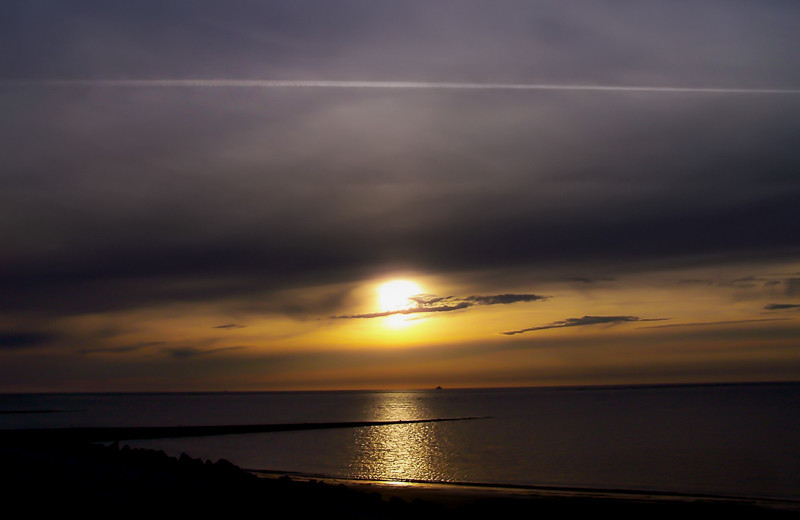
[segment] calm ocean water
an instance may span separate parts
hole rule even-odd
[[[0,395],[0,410],[58,410],[48,414],[0,414],[0,428],[83,426],[147,426],[391,420],[461,417],[486,417],[467,421],[394,425],[374,427],[127,442],[130,446],[143,446],[215,460],[223,457],[245,468],[284,471],[349,478],[559,486],[800,499],[800,383],[770,384],[592,388],[427,390],[387,392],[284,392],[246,393]]]

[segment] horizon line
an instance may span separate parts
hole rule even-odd
[[[608,92],[677,93],[694,94],[745,94],[776,95],[800,95],[800,88],[763,88],[717,87],[656,86],[638,85],[524,83],[435,82],[413,81],[353,81],[331,80],[275,80],[253,79],[0,79],[0,86],[19,86],[64,88],[87,87],[122,88],[238,88],[283,89],[299,88],[304,89],[366,89],[399,90],[476,90]]]
[[[309,393],[332,392],[416,392],[439,391],[435,386],[425,387],[381,387],[347,388],[339,387],[291,389],[282,388],[264,389],[253,389],[201,390],[197,389],[169,390],[52,390],[31,391],[15,390],[0,391],[0,395],[95,395],[142,394],[147,395],[170,394],[242,394],[265,393]],[[486,386],[452,386],[442,387],[441,390],[459,391],[464,390],[514,390],[535,389],[539,390],[558,389],[615,389],[690,386],[715,386],[800,384],[799,379],[760,379],[758,380],[737,380],[673,382],[664,381],[658,382],[624,383],[593,383],[583,384],[569,383],[565,384],[525,385],[514,384],[503,386],[492,385]],[[33,413],[44,413],[62,412],[65,410],[38,410]]]

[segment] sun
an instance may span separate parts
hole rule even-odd
[[[417,304],[411,298],[414,296],[423,293],[419,285],[409,280],[394,280],[384,283],[378,287],[378,291],[379,305],[382,312],[386,312],[399,311],[412,308]]]

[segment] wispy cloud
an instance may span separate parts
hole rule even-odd
[[[404,309],[379,312],[333,316],[334,319],[362,319],[375,318],[396,315],[404,315],[422,313],[447,312],[463,309],[471,306],[469,303],[463,302],[453,305],[421,306]]]
[[[760,319],[752,319],[730,320],[707,322],[681,323],[641,327],[639,328],[646,329],[664,328],[687,327],[694,327],[707,326],[724,325],[755,322],[776,321],[783,321],[787,318],[762,318]]]
[[[691,87],[668,85],[661,86],[598,84],[590,85],[543,83],[501,83],[445,82],[384,81],[291,80],[233,79],[165,79],[86,79],[12,80],[0,80],[0,86],[16,86],[68,88],[72,87],[133,88],[246,88],[269,89],[375,89],[408,90],[488,90],[511,91],[565,91],[588,92],[637,92],[677,94],[734,94],[779,95],[800,95],[800,89],[774,88],[750,88],[715,86],[703,87]]]
[[[589,315],[578,318],[569,318],[551,323],[546,325],[517,330],[501,332],[500,334],[510,336],[528,332],[560,328],[576,327],[605,324],[612,325],[629,322],[656,321],[662,321],[670,318],[642,318],[635,316],[587,316]]]
[[[522,294],[509,293],[505,294],[485,296],[471,296],[464,298],[464,301],[473,303],[477,305],[487,305],[508,304],[520,302],[529,302],[547,299],[549,297],[533,294]]]
[[[244,328],[247,326],[245,325],[238,324],[232,323],[228,323],[230,324],[227,324],[215,326],[212,328],[219,329],[228,330]]]
[[[796,309],[800,308],[800,304],[783,304],[773,303],[765,306],[764,309],[767,310],[779,310]]]
[[[522,294],[509,293],[494,295],[476,295],[464,297],[446,296],[442,297],[434,295],[421,294],[410,297],[409,300],[415,304],[410,308],[370,313],[353,314],[333,316],[332,319],[355,319],[384,317],[394,315],[405,315],[421,313],[449,312],[469,308],[474,306],[495,305],[504,305],[521,302],[530,302],[544,300],[550,297],[533,294]]]
[[[790,281],[772,277],[754,276],[750,275],[733,279],[683,279],[678,281],[679,284],[689,284],[713,286],[740,289],[748,289],[760,287],[772,287],[785,284],[789,287]]]

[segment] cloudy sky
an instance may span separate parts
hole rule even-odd
[[[487,0],[192,0],[3,0],[0,11],[0,391],[213,390],[388,388],[800,380],[800,4],[794,1],[677,1]]]

